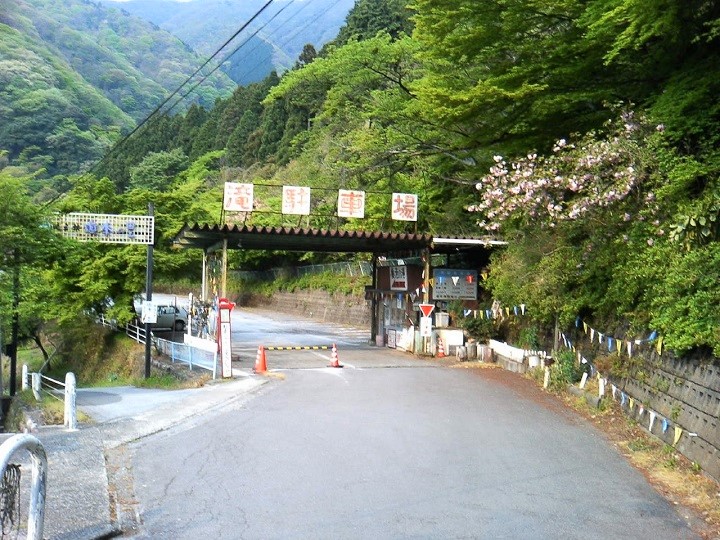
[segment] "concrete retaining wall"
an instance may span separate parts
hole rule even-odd
[[[253,305],[286,313],[296,313],[316,320],[333,322],[370,329],[371,318],[370,302],[356,296],[344,294],[330,293],[320,290],[291,292],[284,292],[274,293],[270,299],[254,300]]]
[[[707,474],[720,482],[720,367],[715,359],[678,359],[665,352],[661,357],[656,354],[634,359],[630,377],[614,383],[647,409],[652,409],[670,421],[671,425],[681,427],[684,431],[675,448],[689,459],[699,464]],[[652,434],[669,444],[673,444],[674,428],[663,433],[661,422],[655,421]],[[648,429],[649,425],[647,412],[639,419],[639,407],[630,410],[626,407],[625,413],[638,420],[639,424]]]

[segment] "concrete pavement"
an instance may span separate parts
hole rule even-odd
[[[70,432],[59,426],[46,426],[33,433],[44,446],[48,459],[48,473],[44,528],[44,537],[55,540],[108,538],[118,535],[133,524],[133,517],[124,513],[122,500],[116,500],[117,486],[111,485],[124,479],[122,465],[109,460],[109,456],[125,444],[167,429],[189,419],[223,407],[235,401],[245,399],[268,380],[237,371],[234,379],[209,384],[199,389],[167,391],[127,387],[78,389],[77,408],[89,415],[94,422],[80,425],[78,431]],[[22,464],[21,509],[23,517],[20,523],[23,531],[27,524],[26,512],[29,499],[30,468],[29,454],[18,452],[11,461]],[[0,443],[9,437],[13,434],[1,434]]]

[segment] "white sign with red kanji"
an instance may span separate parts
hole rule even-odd
[[[290,186],[283,186],[282,209],[282,214],[306,215],[310,214],[310,187]]]
[[[254,201],[254,184],[226,182],[224,188],[224,210],[235,212],[252,212]]]
[[[339,217],[354,218],[364,218],[365,196],[365,192],[356,190],[344,190],[340,189],[338,193],[338,206],[337,213]]]
[[[393,193],[392,198],[392,204],[391,217],[394,220],[409,221],[417,221],[418,207],[418,196],[415,194],[397,193]]]

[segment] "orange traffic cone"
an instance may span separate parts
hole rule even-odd
[[[266,373],[267,369],[266,359],[264,347],[260,344],[257,354],[254,368],[254,372],[259,373]]]
[[[445,355],[444,347],[442,339],[438,337],[437,357],[439,358],[443,358],[447,355]]]
[[[339,363],[339,360],[336,346],[334,343],[332,347],[331,358],[331,362],[328,367],[340,368],[345,367]]]

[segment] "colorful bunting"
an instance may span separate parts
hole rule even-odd
[[[676,446],[682,434],[683,430],[678,426],[674,426],[674,428],[675,434],[674,432],[673,446]]]

